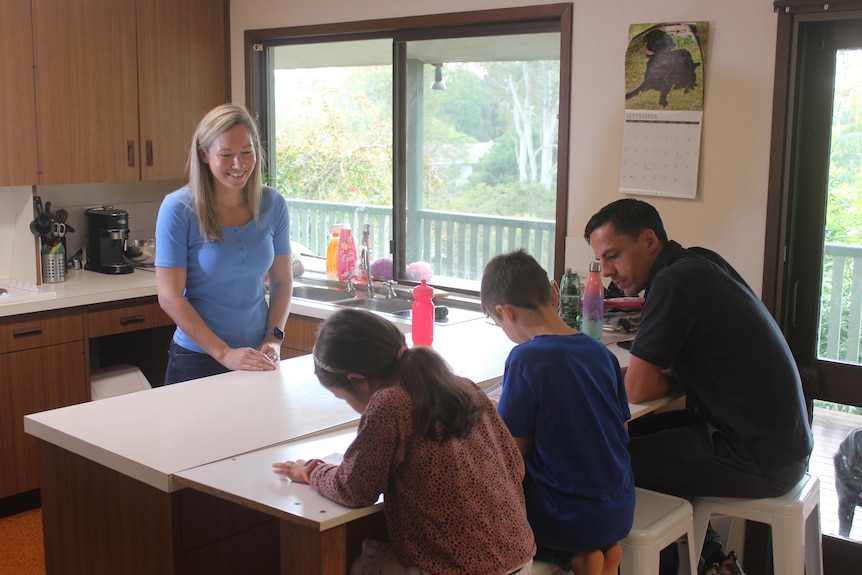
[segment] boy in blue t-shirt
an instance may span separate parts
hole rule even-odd
[[[616,575],[621,555],[619,541],[627,536],[632,526],[635,502],[634,479],[629,460],[627,423],[630,413],[621,370],[616,358],[602,343],[569,327],[557,314],[547,273],[524,249],[491,258],[484,271],[480,289],[482,308],[516,345],[507,359],[498,411],[514,437],[525,460],[526,470],[524,485],[528,518],[539,546],[535,559],[554,563],[578,575]]]

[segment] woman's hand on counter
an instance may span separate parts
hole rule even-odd
[[[224,366],[232,370],[259,371],[269,371],[277,369],[278,365],[278,357],[277,353],[270,356],[271,351],[265,352],[246,347],[246,348],[229,348],[220,361]]]
[[[273,363],[277,365],[280,359],[281,341],[275,340],[271,341],[269,334],[264,341],[260,344],[259,350],[267,356]]]

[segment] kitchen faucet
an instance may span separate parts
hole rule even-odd
[[[360,249],[360,269],[365,270],[366,288],[366,293],[368,298],[373,298],[374,296],[373,278],[370,269],[370,251],[366,245],[362,245]]]

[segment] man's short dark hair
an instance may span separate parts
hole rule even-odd
[[[632,198],[624,198],[608,204],[592,216],[586,225],[584,233],[584,237],[588,244],[593,231],[609,222],[613,225],[617,232],[636,239],[644,230],[649,229],[653,230],[661,245],[667,244],[668,238],[661,219],[656,209],[650,204],[644,201]]]
[[[553,305],[553,293],[547,273],[536,260],[523,249],[495,256],[486,264],[481,282],[480,295],[482,308],[487,313],[498,317],[496,305],[507,304],[517,307],[536,310],[545,305]]]

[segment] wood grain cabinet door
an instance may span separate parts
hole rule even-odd
[[[138,3],[138,50],[141,150],[141,180],[185,179],[184,171],[194,130],[204,114],[217,105],[228,102],[226,8],[224,0],[151,0]]]
[[[40,184],[56,184],[133,181],[139,179],[138,150],[138,96],[135,0],[32,0],[40,172]]]
[[[39,487],[37,448],[37,440],[24,432],[24,416],[29,414],[87,401],[87,388],[84,365],[84,344],[82,340],[62,344],[0,354],[0,409],[3,413],[0,417],[0,498],[30,490]]]
[[[25,0],[0,0],[0,78],[0,145],[0,186],[32,185],[37,183],[36,107],[33,66],[33,43],[30,10],[30,2]]]
[[[194,128],[209,109],[228,100],[227,7],[225,0],[33,0],[33,35],[36,70],[36,91],[40,184],[56,184],[177,179],[185,178],[184,169]]]

